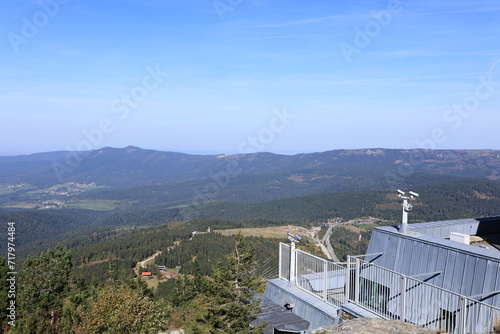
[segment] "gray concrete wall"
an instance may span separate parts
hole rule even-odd
[[[310,322],[310,327],[308,333],[313,330],[323,326],[333,325],[338,323],[340,314],[340,311],[334,307],[327,304],[315,297],[309,295],[303,291],[295,287],[291,286],[285,281],[277,279],[268,280],[264,296],[279,305],[292,302],[295,306],[292,312],[304,319]]]

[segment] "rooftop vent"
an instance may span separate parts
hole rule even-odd
[[[451,232],[450,235],[450,240],[456,242],[469,245],[470,243],[470,235],[465,234],[456,232]]]

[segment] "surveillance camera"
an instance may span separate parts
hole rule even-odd
[[[303,240],[302,239],[299,235],[295,235],[295,238],[299,241]]]
[[[401,191],[402,190],[398,189],[397,190],[398,195],[402,196],[405,195],[405,192]]]
[[[293,237],[295,237],[292,233],[288,232],[287,231],[288,236],[295,238]]]
[[[419,194],[412,191],[410,191],[409,194],[415,197],[419,197]]]
[[[408,212],[412,211],[413,207],[411,204],[407,204],[409,205],[404,206],[404,210],[407,212]]]

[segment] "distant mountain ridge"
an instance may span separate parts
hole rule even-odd
[[[471,177],[495,180],[500,179],[500,150],[435,150],[367,149],[337,150],[315,153],[308,153],[292,155],[282,155],[267,153],[212,155],[198,155],[150,150],[130,146],[125,148],[107,148],[85,152],[51,152],[22,156],[0,157],[0,184],[25,182],[39,187],[68,182],[94,182],[114,188],[126,188],[149,185],[162,185],[199,180],[211,180],[227,182],[226,177],[233,179],[246,175],[284,175],[298,185],[306,181],[336,178],[353,178],[360,177],[391,181],[404,179],[416,173],[423,173]]]
[[[268,153],[225,155],[193,155],[128,147],[124,148],[105,148],[84,153],[72,152],[53,152],[14,157],[0,157],[0,219],[18,222],[25,246],[39,245],[40,240],[55,240],[64,233],[120,226],[150,226],[200,218],[205,219],[300,221],[323,220],[334,217],[352,218],[367,215],[393,220],[400,219],[401,204],[394,193],[394,189],[413,190],[421,194],[412,218],[425,220],[467,216],[498,215],[500,150],[411,150],[377,149],[341,150],[287,156]],[[66,168],[62,180],[57,177],[54,166]]]

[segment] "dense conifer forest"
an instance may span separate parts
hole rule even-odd
[[[60,245],[49,249],[37,256],[26,258],[19,272],[16,300],[16,320],[14,326],[9,325],[7,304],[1,311],[0,333],[111,333],[157,333],[170,327],[182,327],[193,333],[205,332],[236,333],[250,333],[249,324],[260,310],[258,304],[253,298],[254,291],[261,291],[264,281],[259,273],[256,247],[261,248],[263,241],[256,243],[239,235],[235,237],[222,237],[217,233],[208,233],[203,237],[210,247],[220,246],[219,242],[224,241],[227,247],[217,252],[209,268],[204,272],[197,258],[198,254],[206,253],[205,249],[195,248],[201,242],[195,242],[188,248],[193,256],[183,259],[191,264],[179,279],[160,284],[155,293],[144,280],[133,278],[132,265],[118,261],[105,261],[104,271],[96,270],[93,264],[86,263],[86,271],[92,278],[84,277],[77,263],[85,260]],[[8,268],[6,258],[0,258],[0,272],[2,276],[1,296],[4,304],[8,301],[6,279]],[[117,246],[108,254],[112,257],[137,256],[138,252],[128,253]],[[254,328],[252,333],[261,333],[262,328]],[[259,251],[262,256],[271,254]],[[197,236],[191,240],[201,239]],[[189,242],[188,238],[181,242]]]

